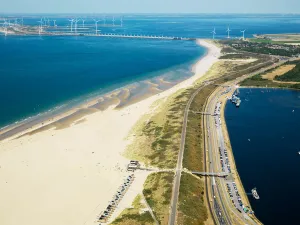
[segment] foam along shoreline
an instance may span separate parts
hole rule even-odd
[[[94,224],[97,217],[105,208],[127,175],[126,168],[128,160],[121,155],[130,141],[126,138],[137,121],[145,114],[150,113],[154,110],[151,105],[159,99],[164,99],[179,90],[193,85],[195,81],[205,74],[218,59],[221,50],[214,45],[203,40],[197,40],[197,43],[207,48],[207,54],[197,62],[194,68],[195,75],[160,93],[153,92],[146,97],[132,101],[129,105],[125,105],[115,110],[115,93],[111,93],[110,99],[113,103],[108,105],[106,109],[89,113],[83,112],[84,116],[76,119],[68,118],[66,127],[62,121],[60,129],[52,127],[17,138],[10,138],[0,141],[0,195],[1,199],[0,206],[0,224],[11,225],[21,222],[25,224],[37,225]],[[147,176],[146,172],[140,172],[119,205],[114,217],[125,208],[130,206],[135,196],[142,191],[142,186]],[[125,98],[129,93],[125,91],[119,94]],[[100,102],[96,101],[88,104],[94,105]],[[66,119],[65,115],[61,115],[61,119]]]
[[[55,107],[56,108],[26,118],[4,127],[0,128],[0,141],[9,138],[13,138],[27,134],[34,130],[34,134],[38,130],[45,130],[51,128],[64,128],[73,124],[80,116],[83,117],[87,115],[98,111],[102,111],[113,105],[119,108],[135,103],[156,94],[164,91],[170,88],[193,75],[193,71],[190,69],[192,62],[188,62],[158,72],[157,76],[144,80],[137,81],[109,91],[110,87],[103,94],[95,93],[90,96],[83,96],[78,99],[76,99],[63,103],[63,105]],[[176,74],[181,74],[179,79]],[[68,120],[64,119],[68,116]]]

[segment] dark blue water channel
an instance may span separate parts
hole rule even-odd
[[[287,224],[292,225],[300,224],[298,214],[300,198],[300,156],[298,153],[300,150],[300,91],[272,89],[241,89],[240,94],[242,101],[240,108],[237,108],[229,102],[226,106],[225,113],[226,120],[237,168],[246,192],[251,192],[252,187],[256,187],[261,200],[255,200],[251,195],[249,198],[256,215],[264,224],[271,225],[280,225]]]

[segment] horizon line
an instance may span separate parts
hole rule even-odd
[[[253,12],[249,13],[245,12],[211,12],[207,13],[203,12],[0,12],[0,16],[2,14],[30,14],[28,15],[37,14],[58,14],[56,15],[63,14],[116,14],[143,15],[235,15],[233,14],[240,15],[300,15],[300,12],[296,13],[291,13],[275,12],[269,13],[271,12]]]

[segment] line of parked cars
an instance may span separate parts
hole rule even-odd
[[[134,174],[130,174],[124,181],[124,182],[119,188],[117,192],[114,196],[112,201],[110,201],[107,207],[99,216],[98,221],[101,222],[107,222],[116,208],[118,204],[123,197],[132,182],[133,182],[134,178]]]
[[[225,171],[225,167],[227,167],[229,173],[231,173],[231,168],[229,163],[228,154],[227,150],[225,148],[224,151],[224,155],[225,157],[223,158],[222,150],[221,147],[219,147],[220,159],[222,170],[224,173]]]
[[[232,182],[232,184],[233,190],[231,187],[229,183],[226,183],[228,193],[233,204],[237,209],[240,212],[242,212],[240,208],[243,208],[243,204],[239,193],[237,189],[236,183],[234,182]],[[234,203],[234,198],[233,196],[235,193],[237,200],[239,204],[240,205],[236,205],[235,201]]]

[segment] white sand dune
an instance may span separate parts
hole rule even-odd
[[[151,104],[161,98],[167,97],[178,90],[192,85],[195,80],[204,75],[220,55],[220,49],[214,45],[199,39],[198,43],[208,48],[208,54],[198,62],[194,68],[195,75],[166,91],[119,110],[109,109],[86,116],[84,121],[70,127],[59,130],[51,129],[17,139],[3,140],[0,145],[0,225],[15,225],[19,224],[34,225],[73,225],[94,224],[98,214],[105,208],[127,175],[126,168],[127,159],[121,155],[128,143],[126,138],[131,129],[142,115],[149,112]],[[129,206],[136,194],[142,191],[142,185],[148,173],[140,173],[119,205],[118,212]]]

